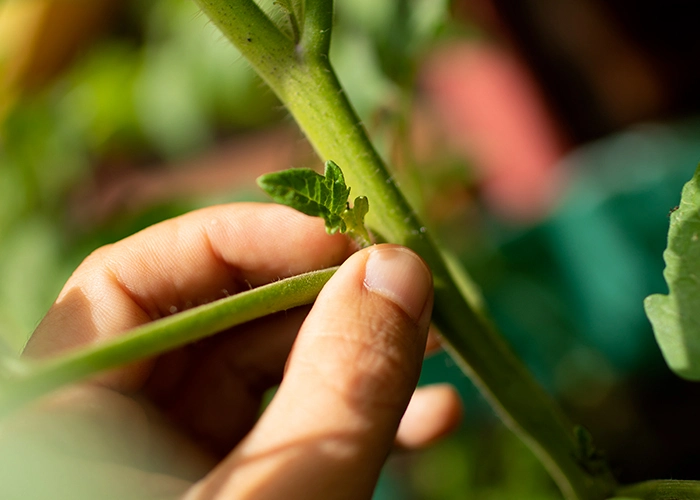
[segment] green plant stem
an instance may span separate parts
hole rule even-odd
[[[24,362],[21,369],[14,370],[14,378],[4,380],[0,392],[0,418],[42,395],[67,384],[80,380],[97,372],[113,368],[156,355],[257,318],[313,302],[323,286],[338,268],[330,268],[285,279],[247,291],[143,325],[111,340],[45,361]]]
[[[308,53],[319,54],[328,54],[331,37],[331,29],[333,14],[333,4],[324,0],[306,0],[304,11],[305,15],[302,39],[300,45],[306,48]]]
[[[616,484],[607,470],[594,476],[577,460],[578,452],[573,432],[574,427],[551,397],[545,392],[477,307],[471,306],[468,293],[462,293],[436,246],[397,187],[374,148],[336,77],[325,52],[313,52],[324,45],[309,42],[314,37],[303,35],[299,45],[273,31],[270,20],[257,8],[252,0],[196,0],[202,9],[243,54],[276,93],[292,114],[321,158],[333,160],[344,169],[346,180],[355,195],[368,196],[372,207],[367,217],[369,225],[388,241],[408,246],[418,252],[430,265],[435,279],[435,304],[434,321],[445,337],[447,348],[462,368],[480,388],[504,421],[532,448],[558,484],[567,499],[599,500],[608,497]],[[325,16],[326,26],[319,26],[318,18],[312,23],[316,30],[330,37],[331,23]],[[333,8],[330,0],[309,0],[306,5],[318,8],[325,4],[327,13]]]
[[[700,481],[664,480],[652,480],[619,488],[615,493],[615,499],[654,500],[697,500],[700,496]]]

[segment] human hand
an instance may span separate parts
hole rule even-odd
[[[25,355],[40,358],[109,338],[153,319],[284,277],[345,262],[324,289],[311,309],[302,308],[259,320],[152,359],[113,371],[47,401],[16,426],[30,430],[48,423],[42,433],[56,449],[70,448],[76,474],[100,485],[99,477],[109,478],[116,497],[126,487],[149,498],[182,495],[188,498],[370,498],[381,468],[396,439],[401,446],[418,447],[446,433],[458,421],[460,410],[454,391],[441,386],[418,391],[409,405],[420,371],[432,305],[432,281],[426,265],[408,249],[386,244],[355,252],[344,235],[326,236],[322,222],[277,205],[238,204],[204,209],[157,225],[94,253],[78,268],[29,342]],[[259,419],[258,414],[265,392],[282,381],[277,393]]]

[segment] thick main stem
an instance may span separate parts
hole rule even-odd
[[[435,307],[433,320],[447,342],[447,348],[461,367],[480,388],[504,421],[526,442],[540,458],[568,498],[603,499],[613,484],[611,476],[595,478],[583,469],[577,458],[577,446],[573,434],[574,426],[495,330],[489,321],[472,307],[456,285],[438,249],[394,183],[379,157],[369,146],[369,141],[329,67],[306,68],[299,77],[299,88],[287,105],[321,157],[335,160],[345,169],[347,182],[358,193],[369,197],[372,205],[369,221],[388,241],[408,246],[420,254],[430,264],[435,280]]]
[[[269,32],[270,22],[259,10],[250,16],[252,0],[196,0],[202,8],[259,72],[288,108],[322,159],[332,159],[343,168],[348,185],[352,186],[354,194],[367,196],[372,204],[367,222],[388,241],[408,246],[418,252],[429,264],[434,274],[436,295],[434,321],[444,335],[451,353],[463,369],[481,389],[502,418],[537,454],[554,478],[568,499],[600,500],[614,489],[614,480],[607,471],[592,475],[579,460],[580,455],[573,432],[574,428],[555,402],[534,379],[529,371],[513,353],[490,323],[459,289],[439,251],[394,182],[374,148],[336,77],[325,53],[311,50],[303,41],[316,38],[305,33],[297,47],[288,39],[260,36]],[[315,4],[333,5],[331,1],[309,0]],[[261,31],[256,31],[255,23],[260,23]]]

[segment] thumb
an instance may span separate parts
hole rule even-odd
[[[297,498],[313,499],[346,498],[370,498],[382,466],[393,445],[399,423],[417,383],[424,352],[432,304],[432,279],[426,264],[410,250],[394,245],[379,245],[356,253],[346,261],[322,291],[300,331],[289,359],[287,372],[276,396],[256,426],[234,452],[211,474],[197,486],[195,496],[205,498],[232,495],[238,498],[285,498],[291,493]]]

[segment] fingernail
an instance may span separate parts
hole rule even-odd
[[[419,322],[426,305],[431,290],[432,278],[431,274],[425,263],[414,253],[406,248],[392,246],[371,249],[366,265],[364,282],[367,289],[384,297],[393,302],[406,312],[415,322]]]

